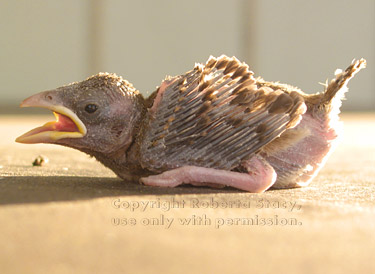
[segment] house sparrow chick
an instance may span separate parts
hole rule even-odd
[[[365,67],[366,61],[362,59],[355,61],[344,71],[336,70],[336,77],[326,87],[325,92],[309,95],[292,86],[266,81],[261,78],[255,78],[247,65],[232,57],[221,56],[217,58],[210,57],[205,65],[197,64],[194,69],[180,76],[167,77],[153,94],[146,99],[127,81],[114,74],[100,73],[83,81],[33,95],[22,102],[20,107],[42,107],[53,111],[57,119],[22,135],[15,140],[21,143],[50,143],[71,147],[91,155],[126,181],[138,181],[146,185],[172,187],[182,184],[218,187],[228,186],[251,192],[262,192],[271,187],[282,188],[305,186],[311,181],[323,165],[335,145],[340,126],[338,114],[348,81],[361,69]]]

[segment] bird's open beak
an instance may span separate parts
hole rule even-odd
[[[16,142],[29,144],[40,143],[53,143],[64,138],[81,138],[86,135],[87,130],[83,123],[73,111],[61,105],[57,105],[45,98],[47,92],[42,92],[26,99],[21,103],[20,107],[39,107],[48,109],[52,111],[56,117],[56,121],[49,122],[26,133],[16,139]]]

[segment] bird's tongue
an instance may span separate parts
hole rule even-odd
[[[79,130],[74,122],[68,117],[62,114],[61,114],[54,112],[54,114],[56,118],[56,122],[52,122],[54,127],[55,132],[56,131],[73,132],[79,132]]]
[[[42,126],[31,130],[16,139],[17,142],[30,144],[35,143],[53,143],[58,140],[64,138],[79,138],[84,135],[80,132],[76,124],[68,117],[62,114],[55,112],[53,112],[56,118],[56,121],[49,122]]]

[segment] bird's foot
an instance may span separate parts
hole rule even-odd
[[[183,184],[190,184],[200,186],[223,187],[227,186],[255,193],[259,192],[263,192],[272,186],[276,180],[276,174],[273,168],[259,156],[254,156],[251,160],[245,161],[243,165],[249,172],[245,173],[194,166],[185,166],[164,172],[160,174],[141,178],[140,180],[143,184],[151,186],[170,187],[174,187]]]

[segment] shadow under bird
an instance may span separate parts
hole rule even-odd
[[[15,140],[21,143],[53,143],[77,149],[94,157],[126,181],[136,181],[150,186],[173,187],[182,184],[201,186],[222,187],[228,186],[251,192],[261,192],[271,188],[285,188],[305,186],[311,181],[324,164],[328,156],[335,146],[337,137],[340,132],[339,111],[349,80],[366,65],[365,59],[355,60],[345,71],[337,70],[334,79],[327,84],[324,92],[309,95],[292,86],[263,80],[255,77],[246,64],[232,57],[221,56],[217,58],[210,57],[205,65],[199,64],[181,76],[167,77],[150,97],[146,99],[127,81],[114,74],[100,73],[82,81],[33,95],[22,102],[20,107],[40,107],[52,110],[57,119],[22,135]]]

